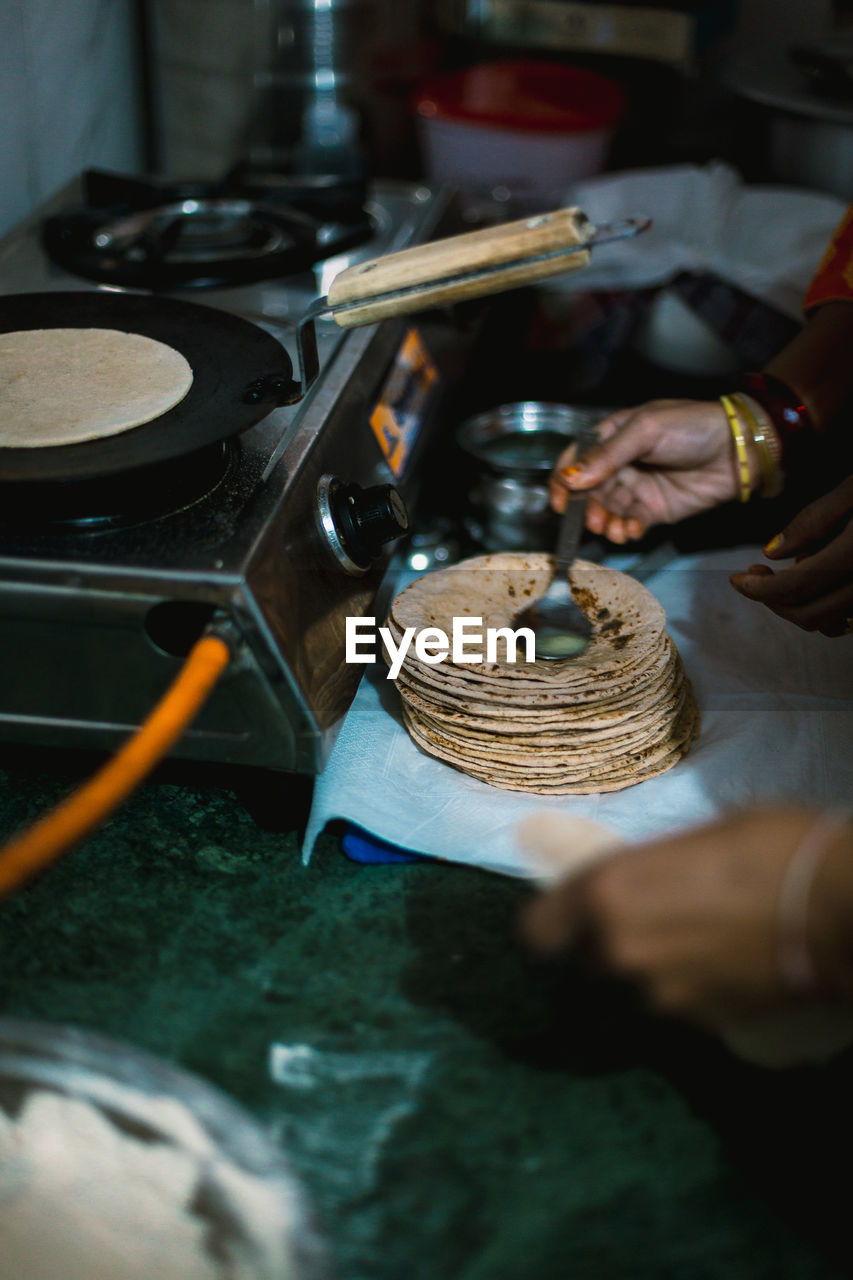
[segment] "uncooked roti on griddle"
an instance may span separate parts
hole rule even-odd
[[[23,448],[55,447],[116,435],[161,416],[185,397],[193,381],[192,369],[182,354],[170,346],[147,336],[112,329],[60,328],[18,330],[0,334],[0,447]]]
[[[424,663],[411,644],[397,679],[406,729],[419,749],[473,777],[501,788],[547,794],[597,793],[618,790],[659,775],[680,761],[698,734],[699,717],[682,661],[665,627],[665,613],[655,597],[630,576],[586,561],[576,561],[570,572],[574,597],[594,626],[590,644],[582,655],[563,661],[525,661],[523,645],[513,663],[499,646],[495,661]],[[452,636],[454,618],[482,618],[482,628],[513,628],[517,614],[546,591],[552,572],[552,561],[545,553],[502,553],[473,558],[418,579],[394,598],[387,624],[397,644],[406,628],[437,628]],[[469,654],[484,646],[469,640]]]

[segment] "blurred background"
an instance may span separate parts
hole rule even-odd
[[[779,181],[848,198],[853,192],[853,80],[848,75],[853,9],[851,0],[689,0],[680,3],[615,5],[594,0],[95,0],[0,0],[2,30],[0,231],[4,231],[86,167],[189,177],[218,177],[239,161],[286,171],[454,180],[460,165],[470,173],[473,201],[478,189],[507,198],[499,161],[489,160],[481,175],[470,171],[481,150],[465,130],[486,123],[511,146],[519,128],[528,152],[545,147],[537,163],[562,180],[597,171],[720,159],[733,164],[748,182]],[[506,61],[541,66],[538,97],[525,77],[471,78],[470,71]],[[621,91],[622,104],[591,89],[581,73],[595,72]],[[529,193],[538,176],[510,173]]]

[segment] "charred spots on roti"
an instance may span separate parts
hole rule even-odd
[[[578,586],[573,584],[572,592],[572,596],[575,602],[581,610],[587,617],[592,618],[596,616],[600,607],[599,602],[597,597],[590,588]]]
[[[604,623],[600,630],[600,634],[615,650],[620,651],[635,639],[634,632],[625,632],[626,622],[620,618],[612,618]]]

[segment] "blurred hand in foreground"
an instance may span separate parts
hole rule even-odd
[[[782,1011],[801,998],[782,979],[779,962],[778,904],[787,866],[819,816],[805,809],[779,808],[745,813],[614,855],[540,895],[527,908],[522,920],[522,933],[533,948],[545,956],[572,948],[580,960],[636,984],[656,1011],[679,1016],[716,1028],[753,1014]],[[825,846],[808,891],[807,940],[822,992],[853,996],[853,824],[840,825]]]
[[[642,537],[648,528],[659,523],[671,523],[712,508],[737,496],[738,486],[730,428],[720,402],[660,399],[632,409],[621,409],[604,418],[597,427],[601,443],[588,451],[579,466],[572,465],[573,445],[562,454],[555,465],[549,483],[549,497],[556,512],[563,512],[570,493],[582,491],[589,494],[586,521],[589,530],[619,544]]]
[[[741,594],[765,605],[776,614],[808,631],[819,631],[828,636],[848,635],[853,629],[853,479],[852,475],[827,494],[805,507],[765,548],[765,554],[774,559],[796,558],[794,564],[774,571],[766,564],[753,564],[746,572],[732,575],[730,581]]]

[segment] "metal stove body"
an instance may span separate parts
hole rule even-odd
[[[345,662],[346,617],[370,615],[393,549],[391,543],[357,552],[329,496],[343,492],[369,534],[376,512],[361,490],[392,484],[410,507],[417,496],[419,461],[427,449],[445,383],[442,349],[456,362],[465,340],[448,320],[418,325],[417,318],[342,331],[331,320],[317,324],[320,376],[299,403],[276,407],[227,446],[226,456],[186,499],[162,496],[162,472],[123,472],[105,491],[132,495],[128,514],[99,502],[69,519],[57,519],[51,499],[22,519],[0,512],[0,741],[111,751],[138,725],[176,673],[187,650],[211,614],[226,618],[238,641],[235,661],[173,754],[196,759],[310,773],[320,771],[364,668]],[[446,214],[445,197],[426,188],[390,184],[370,190],[369,202],[375,233],[368,244],[296,276],[171,295],[236,313],[265,329],[293,356],[295,327],[310,304],[340,270],[356,261],[430,239]],[[72,275],[49,260],[40,243],[44,209],[0,242],[0,294],[106,288]],[[370,419],[410,376],[412,344],[430,373],[429,392],[415,396],[405,449],[396,456]],[[76,194],[69,189],[53,207],[61,207]]]

